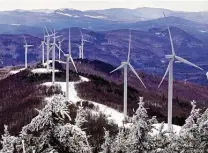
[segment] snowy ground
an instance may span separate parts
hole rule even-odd
[[[13,70],[8,73],[12,75],[15,74],[16,74],[26,69],[24,68],[20,68],[22,69]]]
[[[151,135],[155,135],[158,134],[159,131],[158,130],[160,129],[161,125],[159,122],[158,124],[154,124],[155,129],[154,127],[153,130],[151,134]],[[181,126],[173,125],[173,133],[176,133],[174,134],[179,135],[180,129],[181,131]],[[169,131],[168,130],[168,124],[165,123],[163,128],[162,131],[163,132]]]
[[[123,124],[123,120],[124,118],[123,114],[117,111],[116,110],[104,105],[103,105],[95,102],[89,101],[93,104],[98,108],[99,112],[103,112],[108,118],[108,119],[112,120],[117,124],[120,126],[124,125]],[[69,92],[70,92],[69,96],[69,100],[74,103],[78,102],[79,101],[84,101],[86,100],[79,98],[81,97],[78,97],[77,91],[75,89],[75,84],[81,83],[82,82],[86,82],[90,81],[89,79],[84,77],[80,76],[80,81],[74,82],[69,82]],[[65,94],[66,90],[66,83],[64,82],[55,82],[55,84],[60,85],[62,89],[62,90]],[[42,84],[42,85],[48,86],[52,86],[52,84],[51,82],[47,82]]]
[[[41,74],[42,73],[51,73],[52,71],[52,69],[48,69],[47,71],[47,68],[35,68],[37,69],[33,69],[31,72],[36,74],[37,73]],[[59,70],[55,70],[55,72],[59,72]]]
[[[92,101],[88,101],[92,103],[98,108],[99,112],[101,112],[105,114],[108,118],[108,119],[113,121],[119,126],[123,126],[123,121],[124,117],[123,113],[121,113],[114,109],[109,107],[102,104],[97,103]],[[75,84],[81,83],[82,82],[86,82],[90,81],[89,79],[84,77],[80,76],[80,81],[74,82],[69,82],[69,92],[70,92],[69,96],[69,100],[74,103],[77,103],[79,101],[85,101],[85,100],[78,97],[77,91],[75,89]],[[66,91],[66,83],[64,82],[55,82],[55,84],[60,85],[64,94]],[[158,132],[158,130],[161,125],[160,123],[158,124],[154,124],[155,128],[153,130],[152,135],[156,135]],[[173,131],[178,135],[181,128],[180,126],[173,125]],[[45,83],[41,84],[47,86],[51,86],[53,85],[52,82],[47,82]],[[165,124],[164,125],[163,131],[167,131],[169,125]],[[124,127],[126,127],[130,126],[129,124]]]

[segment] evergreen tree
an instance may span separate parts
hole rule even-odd
[[[116,135],[115,140],[112,144],[112,152],[115,153],[127,153],[126,142],[126,138],[127,132],[125,132],[124,128],[120,128],[122,129],[119,129],[119,133]]]
[[[112,139],[110,137],[109,131],[107,131],[105,130],[104,140],[105,140],[101,147],[102,149],[103,150],[99,153],[113,153],[112,150],[112,146],[111,148],[112,144]]]
[[[200,135],[200,143],[199,147],[204,153],[207,152],[208,152],[208,109],[200,116],[202,117],[198,118],[197,122],[199,129],[198,128]]]
[[[88,143],[87,137],[85,132],[81,130],[78,126],[70,124],[71,119],[69,115],[68,108],[69,103],[65,99],[62,95],[55,95],[52,100],[48,102],[46,106],[42,110],[38,110],[39,115],[32,119],[31,123],[23,127],[21,133],[17,139],[17,140],[9,136],[7,130],[5,130],[6,134],[3,137],[3,152],[13,153],[12,151],[14,150],[12,146],[14,139],[17,143],[16,149],[17,147],[17,153],[21,153],[25,149],[26,153],[32,152],[39,153],[47,153],[51,152],[56,153],[91,153],[91,149]],[[24,148],[23,145],[23,141],[24,143]]]
[[[180,132],[179,135],[177,142],[173,148],[171,149],[185,153],[193,152],[194,153],[201,153],[201,148],[199,148],[201,142],[200,141],[200,133],[198,128],[197,119],[201,116],[200,113],[200,109],[196,109],[196,102],[194,101],[191,102],[192,108],[190,115],[186,120],[185,123]]]
[[[143,99],[141,96],[140,99],[139,106],[132,118],[132,125],[130,128],[130,132],[128,136],[127,142],[128,146],[127,148],[127,152],[136,153],[141,153],[150,152],[150,151],[155,149],[154,146],[152,139],[152,138],[149,133],[150,133],[151,130],[154,123],[156,123],[156,120],[154,116],[152,119],[148,119],[147,111],[144,107],[144,104]]]
[[[80,105],[78,111],[77,109],[77,114],[75,120],[75,125],[76,125],[81,128],[84,124],[86,122],[87,122],[86,118],[87,114],[83,107],[81,106]]]
[[[0,153],[13,153],[15,151],[15,147],[17,140],[17,138],[13,136],[11,136],[8,130],[8,126],[6,125],[4,125],[4,135],[2,135],[2,140],[1,142],[3,147],[1,151],[0,149]]]

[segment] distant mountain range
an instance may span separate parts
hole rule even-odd
[[[145,72],[158,75],[162,75],[167,66],[168,62],[165,58],[165,55],[170,53],[171,48],[168,34],[167,29],[153,28],[147,31],[132,30],[132,45],[131,62],[136,68]],[[114,65],[119,65],[122,61],[126,60],[128,48],[128,30],[124,29],[109,31],[94,31],[90,30],[82,29],[85,38],[91,42],[85,44],[84,53],[84,57],[92,60],[96,59]],[[171,27],[176,53],[180,56],[189,60],[195,63],[205,69],[208,69],[208,62],[207,60],[208,56],[207,52],[208,44],[201,40],[191,35],[185,31],[179,28],[175,27]],[[18,65],[24,63],[24,50],[23,45],[24,43],[22,35],[0,35],[0,59],[2,59],[4,65]],[[176,63],[174,67],[175,71],[174,71],[176,79],[185,80],[203,84],[207,83],[205,72],[203,72],[188,66],[182,64]],[[41,60],[41,48],[38,49],[41,39],[41,35],[37,37],[26,35],[26,38],[30,44],[34,44],[36,46],[29,49],[29,62],[33,63]],[[80,44],[80,33],[79,28],[71,28],[72,48],[72,53],[74,58],[78,58],[78,49],[77,44]],[[58,35],[62,35],[65,40],[62,45],[62,49],[66,52],[68,51],[68,29],[63,29],[58,31]],[[62,60],[66,60],[63,57]]]
[[[148,8],[128,9],[118,9],[114,9],[83,11],[71,9],[47,10],[34,10],[28,11],[24,10],[4,11],[0,11],[0,18],[1,22],[0,27],[0,34],[23,34],[23,33],[35,36],[37,36],[41,33],[43,33],[43,27],[45,24],[48,28],[52,28],[55,26],[57,30],[59,30],[70,27],[79,27],[95,31],[105,31],[130,28],[130,29],[146,31],[153,28],[166,28],[167,25],[174,26],[180,28],[189,33],[195,37],[204,41],[208,42],[208,12],[178,12],[165,9]],[[163,17],[163,12],[165,12],[167,16],[166,22]]]

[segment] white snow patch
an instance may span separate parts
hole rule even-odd
[[[87,78],[82,76],[79,76],[82,82],[88,82],[91,81]]]
[[[47,68],[38,68],[34,69],[30,72],[37,74],[35,73],[41,73],[39,74],[44,73],[51,73],[52,71],[52,69],[48,69],[47,71]],[[55,70],[55,72],[59,72],[59,70]]]
[[[98,19],[106,19],[108,17],[104,16],[95,16],[87,15],[83,15],[86,17]]]
[[[160,35],[161,33],[160,32],[156,32],[155,35]]]
[[[157,135],[159,132],[159,130],[162,124],[160,123],[152,125],[155,127],[152,129],[152,133],[149,134],[151,135]],[[176,125],[172,125],[173,127],[173,132],[177,135],[179,135],[180,129],[181,131],[181,126]],[[168,131],[168,124],[164,123],[164,128],[163,126],[162,132],[164,132]]]
[[[100,112],[104,113],[108,118],[110,120],[115,122],[118,126],[122,126],[123,124],[124,115],[116,110],[107,106],[92,101],[88,101],[95,105],[95,107],[97,107],[99,111]],[[70,92],[69,96],[69,100],[73,103],[75,103],[79,101],[85,101],[85,100],[78,97],[77,91],[75,89],[75,84],[77,84],[83,82],[87,82],[91,81],[89,79],[82,76],[80,76],[80,81],[74,82],[69,82],[69,92]],[[63,92],[65,93],[66,91],[66,82],[55,82],[55,85],[60,85]],[[47,82],[45,83],[41,84],[47,86],[51,86],[53,85],[52,82]]]
[[[13,23],[15,24],[11,24],[9,25],[16,26],[21,26],[21,24],[19,24]]]
[[[119,126],[123,126],[124,115],[116,110],[107,106],[105,106],[105,105],[90,101],[92,103],[97,107],[100,112],[104,113],[107,117],[109,119],[113,121]]]
[[[70,14],[59,12],[55,12],[58,14],[70,17],[72,17],[72,15]]]
[[[69,14],[60,12],[55,12],[58,14],[70,17],[77,18],[81,16]]]
[[[208,80],[208,71],[206,74]]]
[[[207,33],[208,31],[202,30],[198,30],[202,33]]]
[[[10,74],[16,74],[26,69],[24,68],[20,68],[22,69],[13,70],[8,73]]]

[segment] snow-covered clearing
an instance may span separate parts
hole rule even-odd
[[[86,17],[97,19],[106,19],[108,17],[104,16],[97,16],[87,15],[83,15]]]
[[[52,69],[48,69],[47,71],[47,68],[35,68],[37,69],[33,69],[31,72],[36,74],[37,73],[51,73],[52,71]],[[55,72],[59,72],[59,70],[55,70]]]
[[[55,12],[58,14],[70,17],[72,17],[72,15],[70,14],[59,12]]]
[[[105,114],[108,118],[109,120],[113,120],[114,122],[120,126],[124,125],[123,124],[123,121],[124,117],[122,113],[119,112],[114,109],[104,105],[91,101],[90,102],[95,105],[96,109],[97,107],[100,113],[101,112]],[[90,81],[89,79],[84,77],[80,76],[80,81],[74,82],[69,82],[69,92],[70,92],[69,96],[69,100],[74,103],[76,103],[80,101],[86,101],[78,96],[76,89],[75,91],[75,84],[81,83],[82,82],[86,82]],[[60,85],[63,92],[65,93],[66,91],[66,82],[55,82],[55,85]],[[45,83],[41,84],[47,86],[51,86],[53,85],[52,82],[47,82]]]
[[[149,134],[153,135],[157,135],[159,132],[160,126],[161,128],[161,123],[157,123],[159,124],[154,124],[154,128],[152,129],[152,133]],[[176,133],[174,134],[179,135],[180,129],[181,131],[181,126],[173,125],[173,133]],[[162,132],[167,132],[168,130],[168,124],[164,123],[164,128],[163,126]]]
[[[124,115],[116,110],[105,105],[101,104],[92,101],[88,101],[91,102],[96,107],[98,108],[98,111],[104,113],[108,118],[110,120],[117,124],[119,127],[123,126]],[[75,85],[80,83],[82,82],[86,82],[90,81],[89,79],[82,76],[80,76],[80,81],[74,82],[69,82],[69,90],[70,94],[69,95],[69,99],[72,103],[76,103],[80,101],[85,101],[85,100],[80,98],[75,88]],[[63,92],[65,93],[66,91],[66,82],[55,82],[55,85],[60,85]],[[154,124],[155,128],[153,129],[152,133],[149,134],[154,135],[158,134],[158,129],[159,129],[161,125],[159,122],[158,124]],[[180,131],[181,127],[179,126],[173,125],[173,131],[178,135]],[[41,84],[47,86],[51,86],[53,85],[52,82],[47,82],[45,83]],[[167,131],[169,125],[165,124],[164,125],[163,131]],[[128,124],[124,126],[127,127],[132,125],[130,124]]]
[[[22,69],[13,70],[8,73],[10,74],[13,75],[11,74],[16,74],[26,69],[24,68],[20,68]]]

